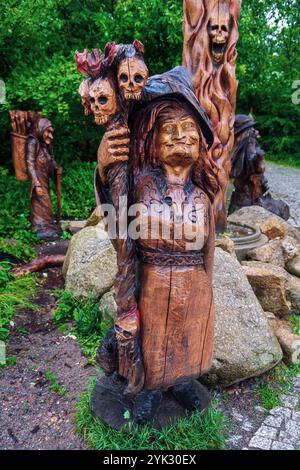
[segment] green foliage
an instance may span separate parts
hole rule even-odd
[[[292,333],[300,336],[300,315],[291,315],[289,318],[289,322],[292,329]]]
[[[91,449],[102,450],[208,450],[216,449],[217,450],[225,449],[225,442],[228,423],[227,419],[218,411],[214,403],[207,413],[202,415],[198,412],[193,413],[189,418],[179,420],[178,422],[160,431],[149,426],[137,427],[130,423],[130,433],[126,431],[117,431],[110,428],[98,419],[93,416],[90,407],[90,397],[91,391],[95,384],[94,380],[90,386],[89,391],[85,393],[80,401],[77,405],[77,412],[76,419],[77,431],[85,440]]]
[[[35,276],[29,276],[16,280],[14,278],[10,272],[11,265],[6,262],[0,263],[0,340],[5,341],[9,338],[9,329],[10,323],[14,317],[18,309],[22,308],[33,309],[37,308],[30,302],[30,298],[35,294],[37,282]]]
[[[296,365],[288,366],[283,363],[281,363],[272,370],[260,378],[260,385],[258,391],[258,395],[260,399],[261,404],[267,411],[277,406],[281,406],[281,396],[285,394],[289,394],[290,389],[293,385],[293,381],[295,377],[299,376],[300,372],[300,364]]]
[[[40,242],[30,227],[29,214],[29,186],[27,182],[18,182],[15,177],[10,176],[7,169],[0,167],[0,197],[1,201],[0,212],[0,250],[25,260],[35,257],[36,253],[31,247],[32,244],[37,244]]]
[[[46,380],[49,382],[50,386],[50,390],[55,393],[62,397],[66,395],[68,390],[67,389],[67,388],[61,385],[60,385],[58,377],[49,369],[50,370],[46,370],[44,375],[45,375]]]
[[[56,130],[54,149],[57,161],[94,160],[102,131],[93,123],[92,117],[85,119],[77,90],[81,79],[76,69],[73,57],[76,49],[81,51],[85,48],[99,47],[103,49],[106,42],[111,41],[129,43],[136,38],[142,40],[146,49],[146,58],[151,74],[160,73],[181,63],[182,45],[182,0],[105,0],[101,2],[94,0],[25,0],[17,2],[8,0],[1,5],[0,16],[1,27],[0,36],[0,77],[5,81],[7,90],[7,103],[0,106],[0,157],[8,161],[10,157],[9,131],[10,127],[8,109],[16,108],[40,110],[52,120]],[[242,3],[240,27],[239,55],[237,73],[239,80],[238,112],[248,113],[252,109],[262,131],[264,145],[270,156],[292,161],[298,159],[299,123],[300,106],[292,104],[292,83],[299,79],[299,61],[300,15],[299,0],[247,0]]]
[[[93,294],[87,299],[81,300],[76,299],[69,291],[58,291],[57,295],[59,299],[54,314],[54,320],[59,325],[65,324],[66,322],[71,320],[74,321],[74,332],[80,345],[82,346],[84,354],[90,357],[92,363],[95,361],[96,353],[99,343],[101,339],[112,325],[112,320],[109,316],[106,311],[99,312],[99,302]]]

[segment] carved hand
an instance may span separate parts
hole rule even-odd
[[[98,165],[100,177],[102,182],[106,185],[106,174],[109,167],[116,163],[128,161],[129,155],[129,145],[130,141],[129,136],[129,129],[126,127],[120,127],[122,128],[107,131],[104,136],[99,147],[98,152]]]

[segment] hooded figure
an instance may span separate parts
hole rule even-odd
[[[128,219],[128,248],[123,265],[117,276],[118,284],[124,287],[116,292],[117,305],[124,303],[124,298],[119,298],[119,292],[130,295],[129,310],[118,315],[115,328],[119,354],[117,369],[120,375],[128,380],[130,389],[136,392],[134,418],[137,423],[143,423],[151,419],[164,391],[170,389],[181,405],[190,410],[206,408],[207,404],[207,394],[196,379],[209,370],[212,362],[214,327],[214,307],[212,289],[212,274],[215,238],[215,225],[213,207],[214,196],[219,189],[217,168],[209,155],[208,148],[213,144],[213,132],[209,119],[195,97],[189,75],[184,67],[177,67],[169,72],[150,78],[142,96],[141,102],[134,106],[129,117],[130,139],[128,182],[129,211],[135,204],[140,206],[138,220],[138,237],[130,231],[132,219]],[[96,198],[99,205],[110,202],[110,186],[100,178],[104,171],[96,173],[95,186]],[[140,338],[138,344],[127,346],[131,336]],[[104,155],[98,154],[101,162],[108,158]],[[102,349],[98,355],[108,353]],[[129,275],[128,265],[134,276]]]
[[[59,228],[55,223],[53,217],[50,195],[50,178],[55,179],[57,170],[59,173],[62,169],[55,162],[52,149],[53,129],[51,122],[45,118],[39,118],[27,141],[27,147],[26,156],[28,173],[31,181],[31,201],[30,218],[32,225],[37,231],[37,235],[41,238],[48,239],[57,238],[59,232]]]

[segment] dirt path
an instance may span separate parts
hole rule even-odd
[[[16,319],[8,347],[7,354],[17,357],[17,364],[0,370],[0,449],[84,449],[84,443],[74,433],[74,411],[75,405],[82,391],[86,389],[89,379],[94,373],[94,369],[87,365],[87,359],[83,356],[79,347],[74,339],[65,336],[56,329],[52,322],[52,310],[55,304],[53,289],[63,287],[60,268],[46,270],[47,275],[35,301],[39,306],[38,312],[21,312]],[[59,385],[59,392],[63,394],[62,386],[66,388],[66,393],[62,396],[58,393],[50,390],[51,382],[47,378],[50,371],[53,377],[57,378]],[[28,329],[28,334],[23,334],[18,331],[20,327]]]
[[[291,216],[288,223],[300,227],[300,170],[281,166],[273,163],[267,162],[266,176],[267,176],[270,188],[274,197],[284,200],[290,207]]]

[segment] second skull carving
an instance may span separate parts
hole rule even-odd
[[[208,30],[211,42],[211,50],[213,61],[218,64],[222,62],[226,48],[230,32],[230,14],[229,9],[226,3],[218,3],[212,12],[208,26]]]
[[[117,100],[115,90],[108,78],[104,79],[100,78],[91,84],[89,91],[89,98],[91,110],[94,115],[96,124],[100,125],[104,125],[108,123],[113,117],[117,111]]]

